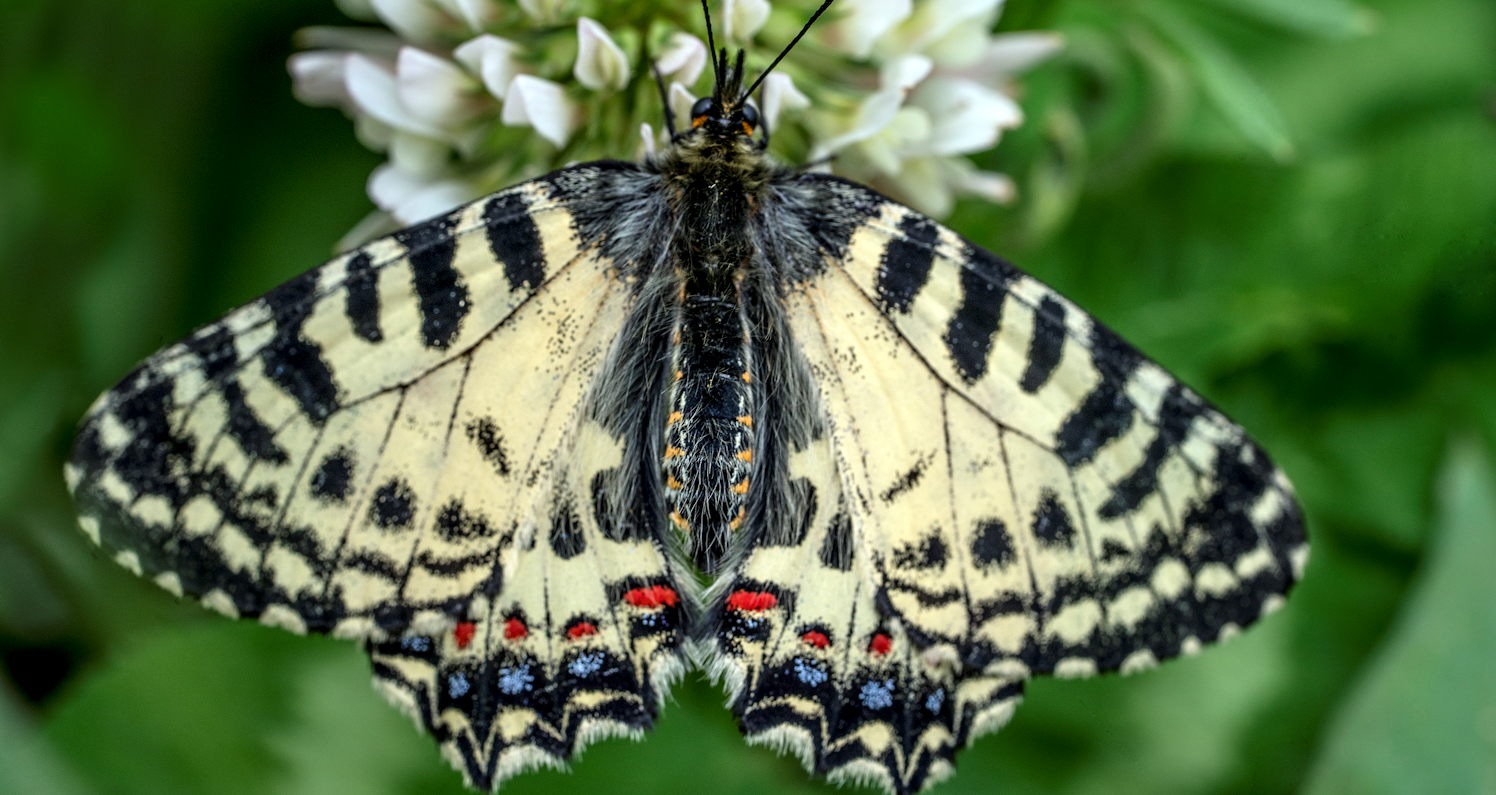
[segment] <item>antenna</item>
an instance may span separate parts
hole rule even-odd
[[[703,11],[708,37],[708,47],[711,54],[714,73],[714,84],[720,86],[721,82],[721,76],[717,58],[717,50],[715,44],[710,16],[711,15],[707,0],[702,0]]]
[[[749,96],[800,40],[817,20],[827,9],[832,4],[833,0],[826,0],[789,44],[759,76],[751,86],[744,92],[744,96]]]

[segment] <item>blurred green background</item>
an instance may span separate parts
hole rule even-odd
[[[1035,683],[1012,725],[966,751],[944,793],[1496,793],[1496,372],[1496,3],[1481,0],[1010,0],[1001,28],[1063,30],[1069,50],[1024,80],[1028,123],[980,161],[1017,177],[1022,195],[1012,208],[962,204],[951,223],[1070,295],[1243,422],[1286,469],[1301,493],[1315,546],[1306,577],[1284,610],[1232,642],[1136,677]],[[459,793],[461,783],[429,743],[369,689],[366,662],[351,645],[213,618],[116,568],[78,533],[59,473],[76,421],[91,400],[151,351],[327,257],[334,242],[369,210],[363,182],[380,158],[358,146],[344,116],[295,104],[284,67],[293,31],[308,24],[345,24],[330,0],[6,0],[0,4],[0,755],[0,791],[23,793]],[[714,688],[688,680],[646,743],[602,742],[564,774],[531,773],[505,786],[512,792],[825,792],[791,761],[743,745]]]

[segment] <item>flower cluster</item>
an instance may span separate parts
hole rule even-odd
[[[664,76],[675,117],[683,119],[697,96],[710,90],[709,58],[699,6],[692,3],[608,4],[598,0],[336,0],[346,14],[380,26],[309,28],[299,34],[302,48],[288,63],[297,97],[308,104],[340,107],[354,118],[359,141],[389,157],[370,177],[367,192],[380,209],[345,238],[346,245],[436,215],[471,199],[571,161],[653,153],[667,138],[653,70]],[[1005,202],[1013,196],[1013,184],[1001,174],[978,171],[964,156],[994,146],[1002,131],[1022,123],[1011,78],[1059,49],[1059,37],[1045,33],[991,34],[1002,0],[843,0],[764,82],[756,101],[780,155],[792,162],[825,161],[833,171],[873,185],[933,215],[944,215],[963,193]],[[721,0],[714,22],[719,45],[747,49],[750,68],[763,68],[794,35],[816,7],[811,0]]]

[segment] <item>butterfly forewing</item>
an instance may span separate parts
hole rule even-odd
[[[367,641],[382,690],[433,733],[469,782],[486,790],[519,769],[560,762],[598,735],[638,732],[652,723],[661,688],[679,671],[680,604],[661,548],[649,533],[623,537],[601,533],[594,486],[599,473],[619,467],[627,442],[592,417],[597,380],[611,365],[634,296],[612,261],[586,242],[552,182],[536,182],[502,193],[348,254],[293,281],[156,356],[97,403],[83,424],[68,475],[83,509],[82,526],[127,565],[231,615]]]

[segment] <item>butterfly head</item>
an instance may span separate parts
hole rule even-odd
[[[748,94],[743,91],[743,73],[745,53],[739,49],[734,66],[728,66],[727,49],[719,50],[715,64],[717,78],[711,95],[697,100],[690,110],[690,126],[693,131],[702,131],[715,138],[728,140],[740,137],[751,138],[759,126],[759,115],[757,109],[748,102]]]

